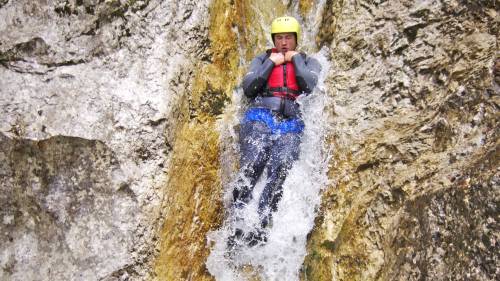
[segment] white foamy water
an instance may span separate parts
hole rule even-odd
[[[324,84],[325,77],[328,72],[329,63],[325,56],[327,50],[323,50],[313,56],[322,64],[322,70],[318,84],[312,95],[301,100],[304,116],[305,128],[302,140],[300,156],[291,169],[283,185],[283,196],[278,206],[278,211],[273,214],[273,225],[269,228],[268,239],[267,243],[260,244],[253,247],[242,245],[237,251],[227,252],[227,237],[231,235],[233,212],[229,209],[227,213],[228,218],[221,229],[208,233],[207,240],[212,249],[206,263],[209,272],[219,281],[248,280],[257,276],[261,280],[299,280],[300,271],[306,255],[307,234],[314,228],[314,221],[321,198],[321,192],[329,183],[327,175],[329,159],[331,154],[331,148],[325,139],[332,123],[328,116],[326,107],[330,102]],[[237,104],[233,110],[232,119],[222,120],[220,127],[223,145],[230,151],[237,151],[235,126],[239,121],[241,114],[241,107]],[[264,179],[255,186],[253,199],[246,208],[237,211],[245,220],[238,222],[238,226],[244,230],[253,229],[258,224],[257,203],[264,184]],[[236,175],[229,175],[234,157],[230,159],[230,152],[221,155],[224,169],[221,173],[231,179],[225,181],[226,194],[225,199],[226,207],[230,208],[229,203],[233,186],[231,182]],[[241,100],[241,89],[235,93],[237,101]]]

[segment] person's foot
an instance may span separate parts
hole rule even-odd
[[[267,234],[265,231],[258,229],[254,230],[256,231],[252,231],[246,234],[244,239],[248,247],[253,247],[259,244],[265,244],[267,241]]]
[[[272,228],[273,224],[273,220],[271,215],[268,215],[261,218],[261,222],[260,224],[262,229],[268,228]]]
[[[235,228],[233,234],[228,237],[227,240],[227,249],[230,251],[234,250],[237,246],[238,244],[242,244],[238,241],[241,241],[242,238],[244,233],[243,230],[239,229],[240,228]]]

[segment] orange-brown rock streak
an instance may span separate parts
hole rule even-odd
[[[210,245],[207,245],[206,238],[208,231],[218,228],[223,220],[222,191],[219,157],[220,153],[219,134],[216,128],[216,120],[223,112],[230,99],[240,74],[239,63],[240,55],[238,51],[239,38],[233,27],[237,26],[238,31],[244,30],[241,20],[245,17],[233,16],[245,10],[236,9],[243,5],[242,1],[233,2],[221,0],[213,1],[210,7],[209,47],[210,61],[196,61],[198,71],[192,75],[192,82],[182,101],[189,105],[182,107],[183,115],[190,117],[182,125],[178,125],[175,141],[165,201],[165,221],[161,232],[158,257],[155,264],[155,280],[214,280],[205,269],[205,261],[210,251]]]
[[[160,252],[156,266],[157,280],[211,280],[204,267],[204,261],[209,251],[205,238],[206,233],[218,225],[222,219],[221,204],[221,191],[219,175],[218,146],[218,134],[214,132],[214,118],[207,118],[202,121],[193,121],[184,125],[178,134],[174,149],[168,196],[166,200],[166,218],[162,231]]]

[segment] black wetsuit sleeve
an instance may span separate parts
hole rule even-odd
[[[315,59],[308,56],[306,57],[300,54],[301,55],[295,55],[291,58],[294,65],[296,77],[297,82],[301,90],[307,94],[311,93],[317,83],[320,71],[321,71],[321,66],[319,62]]]
[[[244,93],[247,97],[253,98],[263,91],[263,89],[266,84],[268,78],[275,64],[264,54],[257,57],[252,61],[248,72],[243,79],[242,85]]]

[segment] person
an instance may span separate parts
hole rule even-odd
[[[260,221],[260,228],[245,234],[242,229],[236,228],[230,239],[230,244],[234,244],[234,240],[243,238],[251,246],[266,239],[264,229],[271,223],[272,215],[277,209],[278,203],[282,196],[282,185],[293,162],[299,158],[299,147],[304,126],[300,110],[299,99],[311,93],[316,85],[321,67],[318,61],[296,50],[298,41],[300,37],[300,25],[294,17],[285,16],[274,19],[271,25],[271,36],[275,47],[258,56],[252,60],[248,72],[244,77],[242,84],[244,95],[250,99],[249,109],[245,113],[240,128],[240,173],[233,191],[233,206],[237,209],[241,209],[252,200],[252,194],[255,184],[264,173],[267,177],[267,181],[258,202],[258,210]]]

